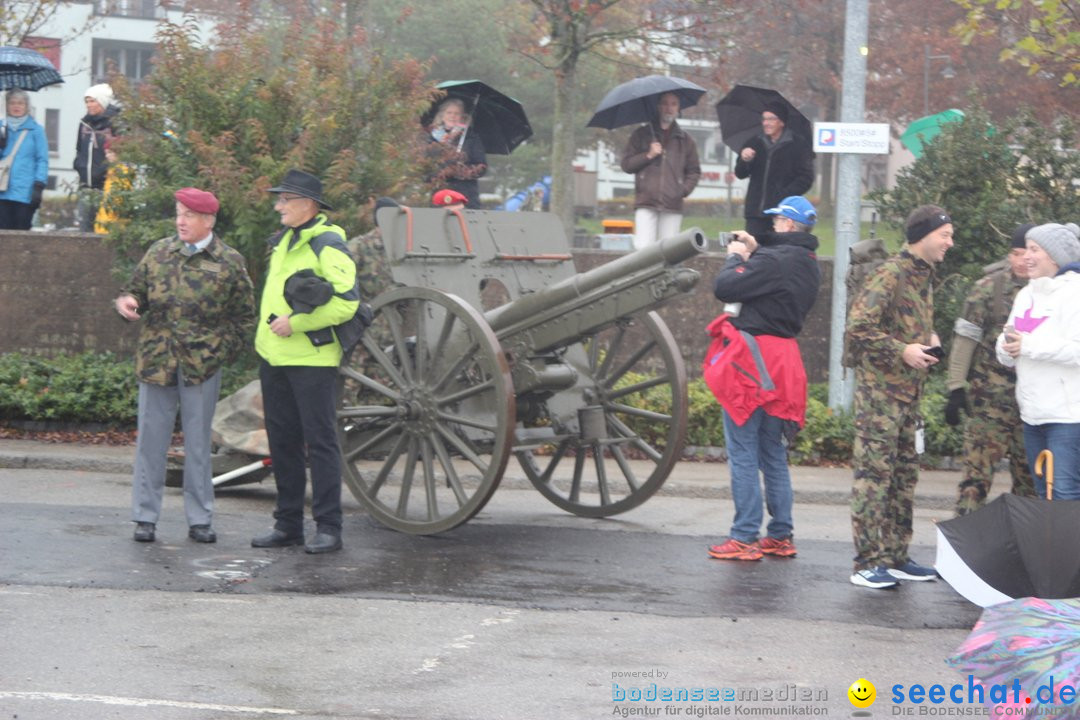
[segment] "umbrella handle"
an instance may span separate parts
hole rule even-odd
[[[1040,452],[1035,461],[1034,469],[1036,474],[1045,478],[1047,486],[1047,499],[1052,501],[1053,489],[1053,454],[1049,449],[1045,449]]]

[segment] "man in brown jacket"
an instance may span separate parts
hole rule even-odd
[[[633,133],[624,151],[621,163],[622,170],[635,175],[635,224],[634,247],[639,249],[661,239],[677,235],[681,228],[683,199],[693,191],[701,175],[700,164],[695,142],[676,122],[680,107],[679,96],[673,92],[660,95],[656,121],[640,127]]]

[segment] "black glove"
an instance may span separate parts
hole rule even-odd
[[[950,392],[948,401],[944,411],[944,416],[947,423],[952,426],[956,426],[960,424],[961,420],[960,409],[967,410],[966,392],[964,388],[957,388]]]
[[[45,188],[45,183],[40,182],[36,182],[33,184],[30,205],[36,208],[40,206],[42,199],[43,192]]]

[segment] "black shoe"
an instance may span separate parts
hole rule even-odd
[[[327,553],[341,550],[343,546],[340,535],[318,532],[311,543],[305,545],[305,552],[309,554],[316,554]]]
[[[201,543],[216,543],[216,534],[210,525],[194,525],[189,528],[189,537],[195,541]]]
[[[154,542],[155,538],[155,524],[147,522],[137,522],[136,527],[134,531],[133,538],[136,542]]]
[[[251,547],[262,548],[277,548],[301,545],[305,542],[303,535],[289,535],[279,529],[274,529],[268,534],[254,538],[251,542]]]

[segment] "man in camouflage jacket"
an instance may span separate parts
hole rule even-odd
[[[1006,260],[989,267],[986,275],[975,283],[955,324],[948,371],[949,399],[945,409],[945,420],[952,425],[960,424],[961,409],[966,410],[969,417],[963,431],[963,476],[959,486],[956,514],[963,515],[984,506],[992,483],[995,465],[1005,456],[1009,457],[1013,493],[1031,497],[1035,492],[1024,449],[1023,430],[1015,393],[1016,371],[999,363],[995,355],[994,341],[1006,322],[1016,294],[1027,283],[1027,268],[1024,262],[1026,232],[1035,225],[1027,224],[1018,227],[1013,233],[1011,250]]]
[[[914,562],[907,553],[912,533],[914,489],[918,479],[917,435],[922,433],[918,399],[929,368],[941,360],[940,342],[933,330],[933,290],[934,268],[953,244],[951,219],[942,208],[928,205],[913,210],[905,223],[906,249],[882,263],[866,282],[853,303],[846,328],[855,372],[855,441],[853,457],[854,478],[851,509],[855,551],[853,584],[873,588],[892,588],[900,580],[933,580],[935,571]]]
[[[132,501],[135,541],[148,542],[155,540],[155,529],[161,510],[168,451],[179,405],[184,435],[183,490],[190,539],[200,542],[216,542],[216,536],[212,528],[213,494],[211,463],[211,423],[221,384],[221,369],[250,339],[255,317],[253,288],[242,256],[215,236],[212,230],[220,204],[213,194],[190,187],[176,191],[176,235],[156,241],[142,258],[124,292],[114,301],[117,312],[130,322],[142,318],[135,365],[139,383],[138,428]]]

